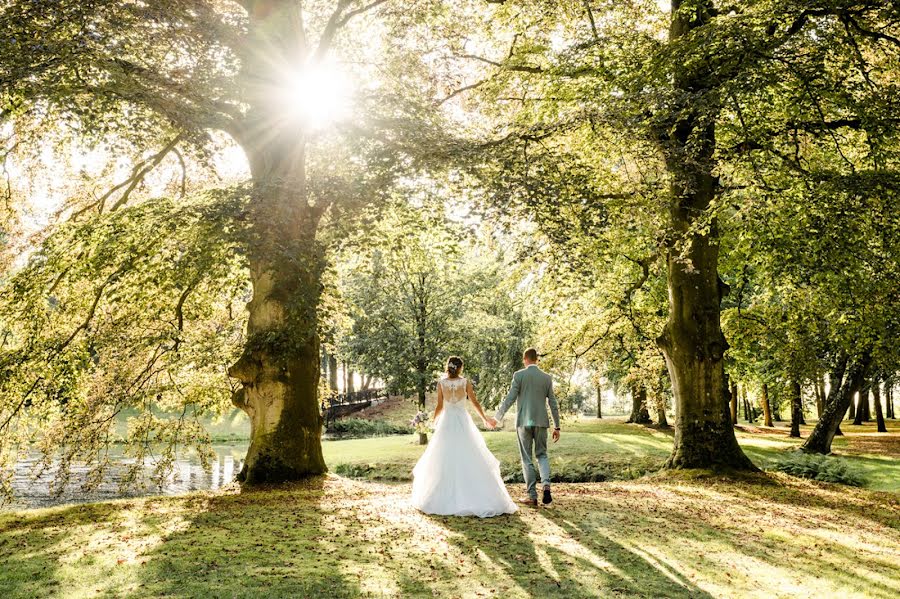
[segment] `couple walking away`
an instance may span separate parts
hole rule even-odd
[[[547,452],[547,437],[550,424],[547,411],[548,402],[554,425],[552,437],[555,443],[560,437],[559,411],[551,377],[537,366],[538,352],[532,348],[524,351],[525,368],[515,373],[510,390],[493,418],[488,418],[476,398],[472,383],[462,376],[463,360],[454,356],[447,360],[447,376],[439,381],[437,387],[437,404],[434,415],[435,428],[431,441],[413,470],[412,505],[423,512],[431,514],[488,517],[516,512],[517,508],[506,489],[501,477],[499,462],[487,447],[485,441],[466,409],[466,399],[470,401],[487,427],[494,429],[514,402],[517,409],[517,435],[528,496],[520,502],[533,508],[538,506],[537,475],[539,470],[542,487],[542,503],[551,504],[550,470]]]

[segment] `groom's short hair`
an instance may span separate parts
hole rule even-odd
[[[527,348],[523,354],[523,358],[531,362],[537,362],[538,358],[538,351],[534,348]]]

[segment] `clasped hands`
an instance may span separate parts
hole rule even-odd
[[[489,429],[492,430],[496,429],[498,425],[498,422],[495,418],[491,417],[489,418],[485,418],[484,421],[485,426]]]

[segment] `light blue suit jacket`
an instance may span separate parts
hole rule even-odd
[[[515,401],[517,408],[517,427],[531,426],[549,428],[549,421],[547,409],[548,402],[556,429],[560,427],[560,420],[557,400],[553,391],[553,379],[536,365],[531,365],[524,369],[517,371],[514,375],[510,391],[497,410],[495,418],[499,421]]]

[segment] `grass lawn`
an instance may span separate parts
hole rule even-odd
[[[762,474],[733,479],[695,475],[652,476],[633,481],[558,485],[554,506],[486,520],[424,516],[408,506],[409,485],[353,481],[333,475],[308,483],[248,492],[236,488],[169,498],[151,498],[0,514],[0,593],[4,598],[27,597],[567,597],[867,597],[892,599],[900,594],[900,504],[896,495],[796,479],[780,474]]]
[[[566,482],[576,482],[632,479],[660,469],[672,447],[672,432],[625,424],[621,418],[607,419],[583,418],[565,423],[561,441],[550,446],[551,471],[556,479]],[[335,473],[356,478],[383,481],[409,481],[411,470],[424,448],[415,443],[416,436],[408,435],[390,437],[326,442],[324,446],[326,461]],[[874,423],[860,426],[843,425],[845,435],[834,442],[835,454],[864,476],[869,489],[900,492],[900,422],[888,421],[889,433],[876,433]],[[767,470],[790,449],[799,446],[802,440],[789,438],[785,422],[774,428],[741,425],[737,433],[740,444],[757,465]],[[522,481],[515,431],[509,430],[484,432],[488,446],[500,460],[504,478],[509,482]],[[804,426],[801,431],[803,438],[809,435],[812,426]],[[514,420],[510,415],[506,420],[508,429]]]

